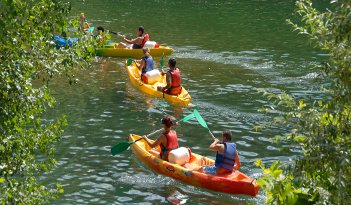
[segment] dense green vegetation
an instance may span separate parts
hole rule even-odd
[[[78,27],[79,23],[78,19],[68,20],[70,4],[54,0],[0,0],[0,7],[0,204],[41,204],[55,197],[63,191],[58,183],[56,187],[46,187],[37,180],[39,175],[48,171],[57,163],[53,157],[54,149],[53,145],[60,139],[66,121],[64,116],[54,120],[44,120],[40,117],[48,108],[52,107],[55,102],[48,88],[51,79],[59,74],[67,77],[67,82],[73,83],[75,81],[74,74],[75,70],[86,67],[91,59],[94,51],[91,38],[79,29],[72,33],[67,32],[68,27]],[[53,35],[60,35],[63,31],[74,37],[79,37],[79,43],[72,47],[56,49],[53,41]]]
[[[301,17],[302,24],[296,24],[289,21],[299,33],[307,36],[315,46],[330,54],[328,62],[324,62],[319,66],[320,80],[325,83],[321,89],[325,94],[324,99],[296,99],[292,96],[284,93],[278,95],[261,91],[275,103],[272,109],[282,111],[286,114],[274,118],[273,123],[289,128],[291,132],[279,138],[296,144],[303,150],[303,156],[294,160],[290,165],[281,166],[279,162],[275,162],[270,168],[265,168],[261,161],[256,162],[263,170],[263,176],[259,181],[266,193],[267,197],[266,203],[273,204],[304,204],[308,203],[319,204],[350,204],[351,188],[351,166],[350,162],[351,156],[351,49],[350,45],[351,29],[351,0],[332,0],[327,10],[317,10],[310,0],[301,0],[296,3],[298,8],[297,12]]]

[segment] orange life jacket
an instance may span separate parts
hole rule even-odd
[[[143,47],[144,47],[145,43],[149,40],[149,36],[150,35],[146,34],[145,33],[144,38],[140,46]]]
[[[160,144],[161,148],[160,157],[165,160],[168,161],[168,155],[170,152],[171,151],[178,148],[179,147],[178,142],[177,134],[176,131],[172,130],[171,130],[168,132],[163,134],[166,136],[167,140],[167,145],[165,148],[162,143],[161,146]]]
[[[171,88],[167,89],[166,92],[167,94],[172,95],[178,95],[180,94],[182,90],[181,81],[181,77],[180,70],[177,68],[176,68],[172,71],[168,71],[171,75]]]

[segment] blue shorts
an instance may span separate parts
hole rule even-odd
[[[217,174],[217,170],[216,166],[204,166],[202,169],[204,173],[209,174],[216,175]]]

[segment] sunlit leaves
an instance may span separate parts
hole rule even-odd
[[[49,170],[58,163],[53,159],[54,149],[53,145],[60,139],[63,129],[67,122],[64,116],[49,121],[40,119],[46,109],[53,106],[55,101],[48,88],[51,79],[58,75],[65,75],[68,83],[75,81],[74,72],[88,66],[87,62],[91,60],[94,55],[92,48],[97,43],[83,31],[77,29],[74,34],[66,29],[78,25],[78,19],[68,20],[70,4],[54,0],[36,0],[18,1],[0,0],[0,6],[0,204],[42,204],[53,198],[59,193],[63,193],[63,189],[59,187],[50,189],[38,183],[37,178],[41,173]],[[60,35],[65,31],[69,37],[79,37],[79,43],[71,47],[56,49],[53,40],[53,35]]]
[[[350,39],[351,35],[351,5],[349,0],[333,0],[330,8],[323,10],[318,10],[314,8],[311,0],[298,0],[296,3],[303,26],[288,21],[299,34],[307,35],[316,47],[328,52],[329,62],[321,62],[320,70],[322,79],[329,83],[320,89],[325,93],[324,99],[309,100],[295,99],[284,93],[280,94],[261,91],[266,97],[272,101],[273,105],[265,107],[262,111],[269,111],[269,107],[273,107],[277,116],[273,116],[275,120],[266,127],[279,125],[292,131],[281,135],[280,140],[288,140],[292,144],[297,143],[303,151],[303,156],[294,160],[292,168],[285,167],[277,168],[275,162],[268,170],[259,163],[258,164],[264,171],[264,175],[261,181],[267,194],[267,203],[276,204],[287,204],[292,202],[280,189],[291,189],[293,194],[298,190],[308,190],[308,195],[298,195],[299,200],[302,196],[312,202],[323,204],[348,204],[351,193],[351,147],[351,49]],[[278,172],[272,170],[284,170],[283,176],[287,179],[291,175],[293,184],[288,179],[282,187]]]

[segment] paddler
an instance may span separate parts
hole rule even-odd
[[[175,96],[179,95],[182,91],[181,80],[181,74],[179,68],[176,67],[176,59],[174,58],[170,58],[168,62],[168,65],[170,69],[167,73],[166,71],[166,79],[167,85],[164,87],[160,86],[156,89],[158,89],[158,91],[171,95],[175,95]]]
[[[130,40],[125,37],[127,36],[123,35],[122,36],[123,38],[126,43],[122,43],[122,42],[117,45],[117,48],[123,48],[125,47],[130,48],[129,44],[130,46],[131,44],[131,48],[134,49],[142,49],[147,41],[149,40],[149,36],[145,31],[143,26],[139,26],[137,30],[137,35],[139,36],[135,38]]]
[[[81,13],[80,18],[80,26],[82,30],[86,31],[90,28],[90,24],[89,26],[88,22],[85,21],[85,18],[84,13]]]
[[[153,148],[157,146],[160,146],[161,150],[160,154],[160,158],[164,160],[168,161],[168,154],[173,150],[178,148],[179,147],[178,142],[178,137],[176,131],[171,129],[174,124],[168,115],[161,120],[161,122],[165,131],[161,136],[160,136],[153,142],[150,141],[146,136],[142,136],[151,148]]]
[[[231,131],[227,130],[223,131],[222,138],[222,142],[221,142],[216,138],[214,142],[208,147],[212,151],[217,152],[215,163],[215,165],[209,166],[203,166],[194,170],[202,171],[207,174],[229,174],[233,172],[233,170],[237,170],[239,169],[241,164],[240,163],[237,149],[236,148],[236,144],[232,142],[231,141],[232,136]]]
[[[139,69],[141,73],[141,78],[144,82],[143,75],[147,72],[152,71],[154,68],[154,62],[152,56],[151,57],[149,48],[143,48],[142,50],[144,54],[144,58],[143,56],[141,60],[136,61],[136,64]]]
[[[101,26],[98,26],[97,29],[98,35],[96,37],[99,41],[101,43],[101,47],[102,46],[106,44],[106,40],[107,38],[105,33],[105,29]]]

